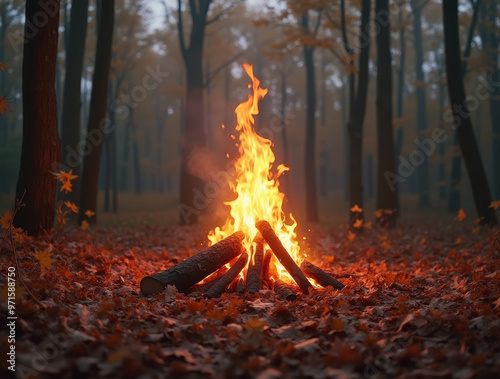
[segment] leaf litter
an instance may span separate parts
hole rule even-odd
[[[492,247],[498,237],[488,229],[476,229],[472,234],[461,225],[457,227],[403,227],[397,230],[366,229],[354,238],[346,228],[321,228],[305,232],[302,247],[314,263],[342,280],[346,287],[341,292],[330,288],[320,289],[289,302],[281,300],[271,290],[253,294],[225,293],[221,298],[209,300],[180,293],[173,286],[153,297],[144,297],[139,290],[139,281],[146,275],[168,268],[204,248],[206,232],[199,228],[147,226],[139,229],[97,229],[89,231],[68,228],[55,246],[45,238],[28,238],[19,244],[17,253],[25,282],[46,307],[42,308],[22,289],[17,291],[16,368],[20,377],[33,378],[113,377],[138,378],[186,377],[243,378],[377,378],[469,378],[498,377],[500,371],[500,250]],[[13,253],[5,248],[0,255],[0,267],[6,268],[14,265]],[[6,291],[2,291],[1,315],[7,317]],[[7,329],[1,329],[1,340],[7,342]],[[8,344],[2,343],[0,349],[5,357]],[[4,359],[1,364],[2,373],[8,373]],[[2,275],[2,288],[7,279]]]

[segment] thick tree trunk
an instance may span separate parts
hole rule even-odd
[[[390,23],[388,5],[388,0],[376,0],[376,17],[379,21],[380,30],[377,36],[377,98],[376,102],[377,114],[377,136],[378,158],[377,181],[377,209],[391,210],[393,212],[384,219],[388,227],[394,227],[396,222],[396,214],[397,202],[396,193],[391,185],[386,178],[386,173],[395,173],[394,148],[394,140],[392,116],[392,82],[390,40]]]
[[[319,222],[317,198],[316,168],[315,129],[316,97],[315,81],[314,54],[314,46],[309,46],[303,45],[303,50],[306,73],[306,124],[305,147],[305,165],[304,163],[305,175],[306,203],[306,217],[309,222]],[[308,29],[309,25],[308,12],[306,11],[302,16],[302,27]]]
[[[85,218],[90,224],[95,224],[97,219],[95,215],[87,219],[84,213],[88,210],[95,212],[97,211],[97,198],[99,170],[102,147],[106,124],[106,118],[107,92],[110,65],[113,34],[114,16],[114,0],[104,0],[100,2],[101,13],[98,27],[98,31],[95,66],[93,80],[89,117],[88,129],[85,148],[89,149],[90,153],[85,155],[82,173],[82,186],[78,222],[81,223]]]
[[[81,95],[81,86],[87,24],[88,4],[88,0],[72,1],[69,31],[65,31],[65,37],[68,33],[68,41],[66,55],[66,60],[62,112],[62,119],[61,136],[62,140],[61,159],[61,168],[66,170],[72,169],[74,174],[79,176],[73,182],[73,191],[68,195],[68,199],[74,203],[78,203],[80,194],[81,179],[80,175],[81,159],[81,152],[79,151],[80,135]]]
[[[22,71],[23,109],[23,138],[20,168],[16,191],[16,199],[19,200],[26,191],[23,201],[24,205],[16,215],[14,222],[15,226],[23,228],[30,235],[37,235],[44,230],[49,231],[53,227],[55,210],[56,180],[51,172],[57,169],[60,158],[60,143],[57,125],[57,109],[55,89],[55,72],[59,19],[59,2],[48,0],[27,0],[26,7],[24,35],[25,39]],[[41,25],[37,17],[43,13],[47,18],[47,22]]]
[[[179,219],[180,224],[197,224],[200,213],[205,209],[200,209],[200,204],[195,203],[197,190],[202,192],[203,181],[191,173],[190,166],[190,161],[197,150],[206,146],[206,134],[204,128],[204,107],[203,84],[203,54],[204,36],[208,11],[212,0],[194,1],[190,2],[190,10],[192,22],[188,47],[185,43],[182,21],[181,1],[178,0],[178,24],[180,43],[185,65],[186,75],[186,100],[184,114],[185,127],[183,129],[181,151],[180,190]]]
[[[468,173],[478,216],[482,219],[481,224],[497,224],[497,219],[493,208],[489,208],[492,198],[488,182],[480,154],[475,137],[466,101],[466,96],[463,84],[461,60],[459,37],[458,10],[458,0],[443,0],[443,14],[446,60],[446,66],[448,89],[451,106],[452,104],[454,126],[462,154]]]
[[[421,20],[422,10],[426,3],[426,0],[412,0],[410,3],[413,13],[413,30],[414,34],[413,42],[415,53],[415,77],[417,84],[415,89],[416,95],[417,130],[419,139],[423,137],[423,133],[427,130],[428,126],[426,101],[425,80],[423,68],[424,61]],[[430,207],[430,193],[429,166],[427,157],[425,157],[421,165],[416,168],[417,172],[418,182],[419,207],[424,208]]]

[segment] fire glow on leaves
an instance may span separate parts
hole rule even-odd
[[[273,142],[258,135],[254,128],[254,115],[258,115],[258,102],[266,95],[267,89],[260,88],[260,81],[254,76],[252,66],[244,63],[244,68],[247,74],[252,80],[252,92],[247,101],[242,103],[236,108],[237,122],[236,130],[240,132],[239,137],[239,157],[234,163],[236,174],[235,183],[231,183],[231,188],[237,196],[235,200],[225,203],[231,207],[230,215],[227,219],[224,226],[215,228],[208,237],[212,245],[239,230],[245,232],[245,239],[242,243],[248,252],[252,251],[252,242],[258,231],[255,225],[258,220],[267,220],[285,247],[298,265],[304,258],[301,254],[294,230],[298,224],[290,213],[291,224],[287,224],[285,215],[282,208],[284,195],[279,189],[279,176],[290,169],[280,163],[275,173],[271,171],[275,158],[272,148]],[[280,278],[292,280],[280,264]]]

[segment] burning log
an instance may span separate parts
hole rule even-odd
[[[206,277],[234,258],[241,254],[242,248],[242,241],[244,238],[244,233],[239,231],[185,260],[165,271],[145,277],[141,280],[140,287],[142,292],[145,296],[162,292],[167,285],[173,285],[181,292],[186,290]]]
[[[267,250],[264,256],[262,267],[262,278],[263,284],[266,284],[268,289],[272,289],[272,285],[270,277],[270,264],[272,257],[272,252],[268,250]]]
[[[305,274],[309,277],[313,279],[323,287],[331,286],[336,289],[341,290],[346,286],[340,282],[324,271],[320,268],[313,264],[309,262],[304,260],[300,267]]]
[[[236,288],[235,292],[240,293],[244,293],[246,288],[245,287],[245,283],[244,279],[240,278],[239,278],[236,284]]]
[[[256,223],[257,228],[273,252],[280,262],[290,274],[300,288],[304,293],[308,293],[313,287],[304,274],[294,261],[287,251],[283,246],[281,242],[267,221],[261,220]]]
[[[297,296],[295,292],[292,288],[282,281],[278,279],[277,279],[274,284],[274,290],[278,295],[280,297],[286,300],[291,301],[296,300]]]
[[[256,245],[254,253],[249,265],[247,273],[246,284],[246,290],[250,293],[257,293],[261,289],[262,281],[263,261],[264,255],[263,240],[260,233],[253,239]]]
[[[248,255],[245,251],[239,258],[235,264],[230,268],[228,272],[221,277],[205,294],[204,296],[208,298],[216,298],[220,297],[226,288],[238,275],[241,271],[246,265],[248,260]]]
[[[224,265],[221,267],[211,275],[205,278],[205,281],[201,284],[194,285],[194,286],[190,288],[186,293],[192,295],[197,294],[202,294],[208,291],[211,287],[217,283],[226,272],[227,274],[228,268]]]

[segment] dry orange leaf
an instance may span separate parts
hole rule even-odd
[[[360,213],[362,212],[362,208],[361,208],[356,204],[355,206],[351,208],[351,212],[354,212],[352,213],[356,212]]]
[[[354,222],[353,226],[356,228],[361,228],[361,227],[363,224],[363,220],[359,219],[358,219]]]
[[[10,225],[12,218],[12,214],[10,211],[6,211],[6,212],[2,218],[0,220],[1,227],[4,229],[8,229],[10,226]]]
[[[458,212],[456,219],[458,219],[458,221],[462,221],[464,218],[465,220],[466,214],[463,209],[460,209]]]
[[[350,242],[352,242],[354,239],[356,235],[356,234],[350,231],[348,231],[348,233],[347,237]]]
[[[0,113],[3,114],[4,114],[4,111],[8,111],[12,112],[12,111],[9,107],[9,103],[6,102],[6,98],[2,96],[0,98]]]
[[[56,261],[55,260],[51,258],[51,254],[47,249],[43,249],[45,250],[38,251],[34,253],[35,258],[39,261],[41,268],[41,269],[43,273],[46,269],[50,269],[52,264]]]

